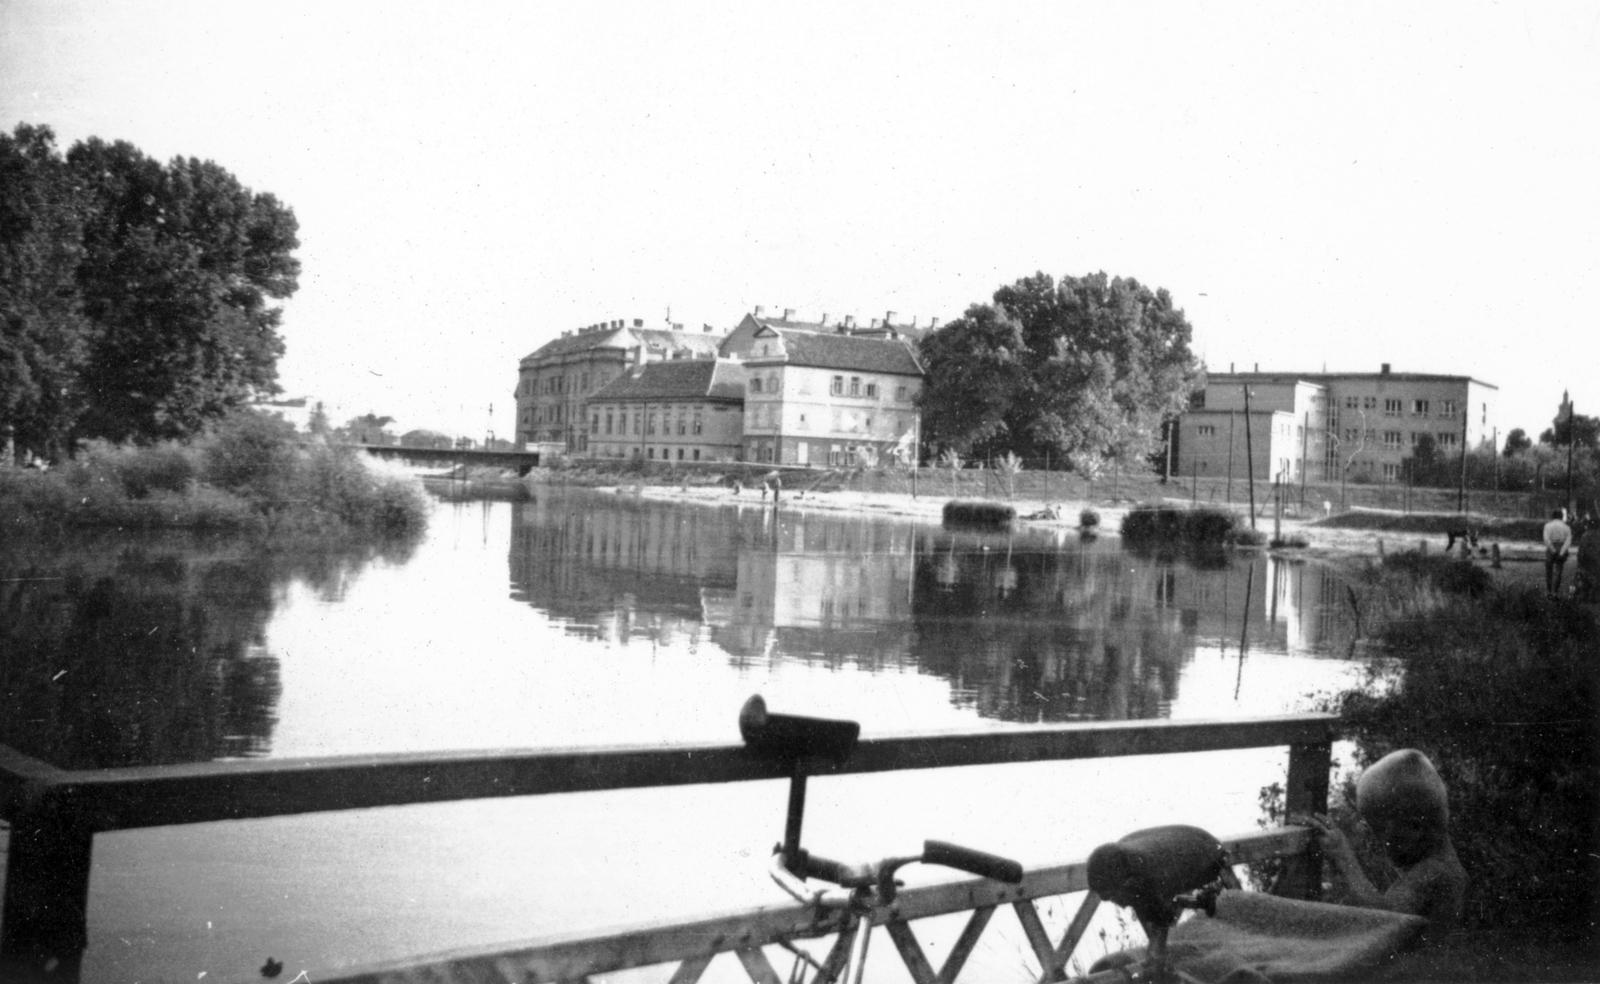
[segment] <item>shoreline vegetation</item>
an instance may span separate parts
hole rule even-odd
[[[387,473],[372,466],[358,450],[313,439],[308,442],[280,418],[240,410],[192,441],[168,441],[145,445],[120,445],[98,440],[84,442],[76,456],[49,471],[15,468],[0,469],[0,530],[8,534],[49,534],[78,529],[179,530],[260,537],[274,542],[304,540],[331,543],[365,540],[388,542],[414,540],[426,529],[430,505],[420,481],[413,476]]]

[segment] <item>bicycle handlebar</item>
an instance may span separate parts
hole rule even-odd
[[[760,754],[788,760],[815,756],[841,762],[847,759],[859,739],[860,725],[853,721],[770,713],[761,695],[753,695],[743,706],[739,715],[739,730],[747,747]]]
[[[936,840],[927,840],[924,845],[924,852],[921,859],[924,863],[938,864],[1007,883],[1014,884],[1021,882],[1023,875],[1022,868],[1019,862],[986,852]]]

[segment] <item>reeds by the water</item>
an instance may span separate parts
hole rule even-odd
[[[953,525],[994,529],[1007,529],[1012,525],[1016,517],[1016,508],[1006,504],[984,501],[971,501],[953,500],[945,504],[943,511],[943,520],[946,525]]]

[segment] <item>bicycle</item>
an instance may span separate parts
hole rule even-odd
[[[776,845],[769,863],[769,876],[799,903],[812,907],[818,923],[831,915],[838,917],[838,938],[828,956],[821,962],[789,942],[779,943],[797,958],[790,976],[791,984],[802,984],[807,966],[813,971],[812,984],[861,984],[873,924],[881,914],[894,915],[900,882],[894,877],[900,868],[912,863],[937,864],[1011,884],[1022,882],[1022,866],[1015,860],[938,840],[926,840],[920,854],[889,857],[862,865],[850,865],[813,854],[800,846],[806,778],[800,762],[812,756],[841,762],[848,757],[860,734],[857,722],[767,713],[764,700],[758,695],[747,701],[740,714],[740,730],[747,746],[755,753],[787,763],[790,774],[790,794],[784,841]],[[814,888],[806,883],[808,878],[833,884],[833,888]]]

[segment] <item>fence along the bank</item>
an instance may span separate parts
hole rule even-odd
[[[751,754],[741,743],[484,753],[464,752],[250,761],[78,771],[56,769],[0,746],[0,814],[12,823],[0,941],[0,956],[54,955],[67,958],[54,979],[66,981],[87,941],[88,879],[94,834],[122,829],[483,798],[790,778],[783,764]],[[804,759],[800,772],[812,776],[1289,746],[1287,808],[1295,813],[1324,811],[1336,717],[1314,714],[1215,722],[1110,722],[864,739],[844,764]],[[823,935],[815,926],[799,926],[788,909],[763,909],[714,920],[650,927],[634,932],[501,947],[436,959],[418,958],[374,970],[314,976],[315,981],[490,980],[571,981],[606,970],[682,959],[674,984],[693,982],[716,952],[736,951],[759,984],[770,984],[760,942],[785,935]],[[1014,904],[1044,969],[1064,965],[1095,906],[1092,897],[1059,944],[1045,938],[1031,899],[1086,890],[1081,864],[1067,863],[1034,872],[1019,890],[971,886],[906,893],[904,919],[973,909],[972,944],[996,904]],[[1303,829],[1234,839],[1242,860],[1298,856],[1303,884],[1314,886],[1316,860]],[[922,984],[933,980],[912,968]]]

